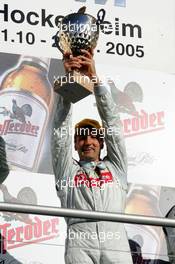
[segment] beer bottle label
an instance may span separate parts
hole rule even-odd
[[[5,139],[6,143],[7,158],[9,163],[22,168],[30,170],[34,170],[38,161],[40,152],[41,145],[43,138],[44,132],[46,128],[47,123],[49,114],[48,108],[46,104],[42,99],[42,98],[30,93],[25,90],[18,91],[13,88],[9,88],[0,91],[0,135]]]

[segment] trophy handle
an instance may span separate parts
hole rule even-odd
[[[60,39],[58,35],[59,33],[59,32],[58,30],[54,37],[55,41],[55,46],[59,49],[62,54],[64,54],[63,48],[62,50],[59,43],[59,41]]]
[[[100,9],[97,14],[97,22],[96,22],[98,26],[102,23],[103,23],[105,17],[106,11],[104,9]]]

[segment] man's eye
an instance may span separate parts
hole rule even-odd
[[[79,137],[80,140],[83,140],[87,137],[85,135],[83,136],[84,135],[80,136]]]
[[[95,135],[91,135],[91,138],[97,138],[97,136]]]

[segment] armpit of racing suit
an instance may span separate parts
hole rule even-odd
[[[58,103],[54,120],[54,124],[52,140],[52,149],[53,165],[56,183],[57,193],[61,201],[62,207],[85,210],[109,212],[118,212],[120,213],[124,211],[126,195],[127,185],[126,177],[127,169],[126,152],[121,127],[121,123],[114,103],[110,94],[105,87],[101,85],[95,88],[95,96],[98,109],[103,125],[106,129],[105,136],[105,141],[107,149],[107,155],[103,160],[108,170],[112,175],[112,181],[105,180],[103,184],[103,188],[98,186],[91,186],[87,184],[81,184],[77,186],[77,181],[75,181],[79,175],[87,176],[88,179],[95,177],[93,170],[86,171],[80,166],[78,162],[72,159],[72,137],[69,132],[71,128],[72,106],[69,102],[65,102],[61,97]],[[119,263],[128,264],[132,263],[128,241],[123,224],[111,222],[69,218],[70,219],[66,219],[68,227],[67,234],[65,257],[66,264],[117,264]]]

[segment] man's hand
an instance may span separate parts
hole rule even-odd
[[[69,72],[76,69],[80,69],[82,67],[80,63],[81,61],[81,60],[77,58],[79,57],[74,57],[73,55],[69,53],[65,53],[63,56],[63,60],[64,66],[66,72]]]
[[[81,70],[81,72],[86,75],[91,79],[95,77],[97,77],[95,65],[95,62],[93,58],[93,52],[92,50],[88,51],[83,49],[80,51],[84,54],[78,56],[79,60],[80,58],[81,67],[82,65]]]
[[[73,55],[66,53],[63,58],[65,71],[67,72],[78,69],[81,73],[87,76],[95,83],[99,83],[99,80],[97,75],[95,66],[95,62],[93,59],[93,52],[92,50],[88,51],[83,49],[81,51],[82,53],[83,54],[75,57]]]

